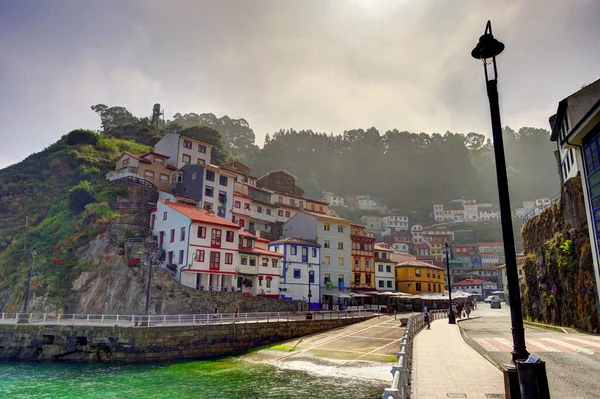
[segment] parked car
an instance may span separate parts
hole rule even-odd
[[[493,299],[490,301],[491,309],[501,309],[501,303],[499,299]]]
[[[492,296],[488,296],[485,300],[485,303],[491,303],[491,301],[495,299],[498,300],[499,300],[499,297],[495,295],[490,295]]]

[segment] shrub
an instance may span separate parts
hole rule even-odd
[[[97,134],[92,131],[88,130],[81,129],[77,129],[70,132],[67,136],[67,141],[66,139],[68,145],[89,144],[93,145],[97,144],[99,139]]]
[[[124,248],[120,248],[118,253],[120,254],[118,255],[123,255],[125,254],[125,250]]]
[[[91,186],[88,180],[81,180],[80,183],[73,187],[69,191],[69,209],[74,212],[78,213],[82,212],[87,204],[94,202],[95,199],[93,194],[91,191]]]

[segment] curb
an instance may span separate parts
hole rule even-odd
[[[563,327],[545,324],[541,323],[527,321],[523,321],[524,326],[529,326],[529,327],[545,329],[550,330],[561,333],[568,334],[578,333],[578,331],[574,329],[567,327]]]
[[[459,325],[459,330],[464,342],[468,345],[491,364],[503,373],[502,365],[494,361],[481,346],[475,343],[467,334],[458,321],[457,320],[458,327]],[[473,319],[478,318],[482,316],[478,316],[470,318]],[[460,321],[469,320],[469,319],[464,319]]]

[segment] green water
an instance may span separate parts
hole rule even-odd
[[[245,362],[237,359],[226,359],[214,361],[200,361],[171,364],[122,365],[46,363],[0,363],[0,398],[53,398],[128,398],[167,398],[248,399],[329,398],[359,399],[380,398],[384,387],[383,383],[360,380],[321,377],[302,372],[278,369],[272,366]]]

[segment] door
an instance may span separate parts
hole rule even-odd
[[[196,289],[201,289],[202,284],[201,283],[201,277],[202,277],[201,273],[197,273],[196,276]]]
[[[243,278],[242,276],[238,276],[237,279],[237,290],[241,292],[242,290],[242,286]]]
[[[161,231],[159,234],[159,244],[158,242],[159,247],[162,247],[163,246],[164,238],[164,231]]]

